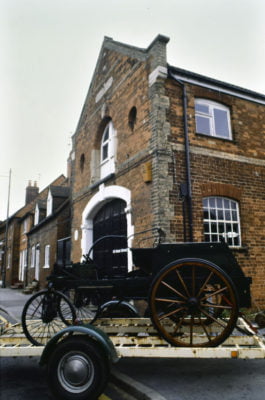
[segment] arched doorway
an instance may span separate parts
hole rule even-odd
[[[113,199],[101,207],[94,217],[93,220],[93,243],[96,243],[93,249],[93,258],[95,262],[99,267],[100,278],[109,277],[124,277],[128,270],[127,259],[127,221],[125,209],[126,209],[126,201],[119,199]],[[98,239],[109,235],[120,236],[118,237],[111,237],[98,241]]]
[[[103,184],[99,186],[99,190],[89,201],[83,211],[82,216],[82,227],[81,250],[82,254],[87,254],[94,242],[94,237],[97,233],[94,234],[94,224],[96,222],[96,217],[101,211],[107,215],[107,207],[104,212],[104,207],[109,205],[110,208],[112,201],[120,201],[120,206],[123,210],[118,213],[122,215],[122,217],[116,218],[116,227],[119,220],[126,219],[126,225],[128,241],[126,245],[130,248],[132,245],[134,231],[134,227],[132,223],[131,204],[131,194],[130,190],[122,186],[114,185],[106,186]],[[129,271],[132,269],[132,258],[130,250],[128,253],[123,252],[123,257],[127,256],[127,262],[126,264]],[[104,235],[107,232],[106,227],[104,227]],[[114,216],[117,210],[111,214]],[[119,254],[116,250],[113,254]],[[124,231],[120,228],[119,233]],[[113,234],[113,230],[108,233]],[[108,230],[113,228],[111,226]]]

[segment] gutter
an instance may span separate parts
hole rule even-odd
[[[175,77],[168,68],[168,76],[178,83],[182,87],[183,97],[182,95],[183,105],[183,120],[184,126],[185,148],[186,170],[186,191],[185,196],[187,200],[188,210],[188,214],[189,236],[189,241],[193,243],[193,205],[192,198],[191,177],[190,154],[190,149],[188,133],[187,109],[187,94],[186,87],[185,83]]]

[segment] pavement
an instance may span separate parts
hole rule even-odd
[[[6,319],[9,322],[13,324],[21,322],[21,317],[23,308],[28,299],[33,295],[29,294],[22,294],[22,290],[18,290],[6,288],[0,288],[0,315]]]

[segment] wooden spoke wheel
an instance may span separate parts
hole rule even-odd
[[[230,278],[221,268],[210,262],[202,260],[189,259],[175,261],[164,268],[155,277],[150,290],[149,303],[151,318],[154,325],[163,338],[174,346],[195,347],[212,347],[221,344],[232,332],[236,324],[238,316],[238,303],[236,290],[233,283]]]
[[[57,291],[47,289],[49,290],[43,290],[33,295],[25,304],[22,314],[22,325],[24,334],[31,343],[35,345],[45,345],[51,338],[53,336],[67,325],[73,324],[76,318],[76,314],[73,306],[65,295]]]

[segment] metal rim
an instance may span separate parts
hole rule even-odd
[[[95,370],[94,365],[92,361],[85,353],[81,352],[71,351],[63,356],[58,364],[57,372],[58,380],[60,384],[67,392],[74,393],[82,393],[88,389],[91,385],[94,379],[95,375]]]

